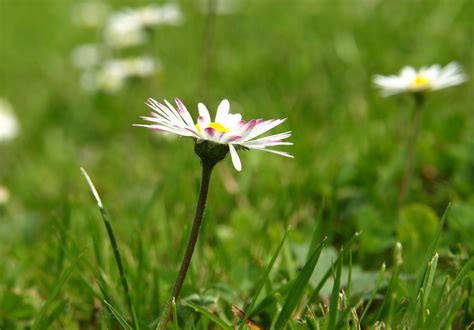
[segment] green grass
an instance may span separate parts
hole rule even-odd
[[[230,16],[217,16],[210,46],[203,46],[206,18],[194,2],[180,1],[186,20],[182,26],[156,28],[151,43],[130,53],[146,53],[161,60],[163,71],[150,80],[134,81],[116,95],[84,93],[79,87],[79,72],[70,65],[70,51],[80,43],[97,41],[97,32],[80,29],[71,22],[72,0],[0,0],[0,96],[12,102],[21,124],[21,135],[9,144],[0,144],[0,184],[9,188],[11,200],[0,208],[0,328],[99,329],[137,327],[122,288],[122,279],[106,229],[79,168],[86,167],[107,209],[140,329],[153,329],[171,289],[185,246],[198,193],[200,166],[190,139],[168,140],[132,124],[149,111],[143,103],[147,97],[170,100],[178,95],[191,111],[197,111],[197,103],[204,100],[213,111],[222,98],[229,98],[233,111],[242,113],[245,118],[289,118],[280,131],[292,130],[294,146],[286,148],[296,159],[250,151],[241,153],[243,171],[235,172],[229,157],[217,166],[211,183],[204,225],[171,327],[198,329],[236,327],[246,317],[265,328],[282,323],[289,329],[315,329],[377,327],[434,329],[465,328],[474,317],[474,260],[474,108],[473,103],[474,49],[472,43],[474,2],[466,0],[378,1],[317,1],[241,0],[241,10]],[[430,94],[424,109],[411,188],[404,207],[396,207],[413,102],[409,96],[381,98],[371,84],[373,73],[394,74],[404,65],[445,64],[456,59],[471,78],[466,84]],[[152,3],[148,1],[110,0],[112,9]],[[396,242],[401,242],[403,263],[394,257]],[[315,247],[327,238],[316,259]],[[232,305],[243,311],[243,315],[233,315]],[[442,222],[441,216],[452,203]]]

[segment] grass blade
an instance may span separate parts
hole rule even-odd
[[[471,257],[468,261],[461,269],[455,280],[453,282],[448,293],[448,295],[452,295],[451,294],[462,281],[467,274],[474,268],[474,257]]]
[[[125,329],[133,330],[132,329],[132,328],[125,319],[120,313],[120,312],[113,307],[107,300],[103,300],[107,308],[111,313],[120,325]]]
[[[384,278],[385,271],[386,267],[385,263],[383,263],[381,269],[380,273],[375,286],[372,292],[368,302],[364,309],[362,314],[360,318],[359,317],[359,321],[361,324],[364,317],[368,311],[371,305],[380,286]]]
[[[441,219],[438,230],[426,254],[422,265],[425,265],[418,275],[417,280],[410,297],[409,305],[416,304],[418,294],[422,286],[426,272],[427,274],[428,265],[433,255],[435,254],[439,241],[451,204],[448,205]]]
[[[342,270],[342,264],[344,251],[345,250],[341,249],[340,254],[337,265],[336,274],[334,280],[333,288],[330,299],[329,313],[329,317],[326,329],[335,329],[335,324],[337,317],[340,287],[340,283]]]
[[[222,320],[205,308],[190,301],[186,303],[188,305],[198,312],[206,317],[217,325],[224,329],[232,329],[232,326],[226,323],[226,322]]]
[[[269,274],[277,258],[286,239],[288,234],[291,229],[289,226],[285,233],[273,255],[270,261],[264,271],[253,296],[250,304],[248,307],[244,317],[241,324],[245,324],[248,318],[251,314],[259,295],[265,284],[268,279]]]
[[[61,301],[53,310],[49,316],[43,321],[40,327],[42,329],[50,329],[52,324],[56,319],[64,310],[68,303],[67,301]]]
[[[127,303],[134,325],[134,329],[138,330],[139,326],[137,317],[135,309],[132,301],[130,292],[127,280],[120,253],[110,221],[107,213],[105,209],[98,193],[92,181],[87,173],[84,168],[81,167],[81,170],[91,190],[99,208],[106,229],[113,249],[114,255],[116,262],[120,275],[122,285]]]
[[[275,328],[279,329],[283,329],[286,324],[291,317],[292,313],[299,303],[304,293],[304,290],[311,276],[318,261],[323,247],[325,242],[325,238],[320,244],[316,246],[300,272],[294,282],[280,312],[275,325]]]
[[[42,307],[39,312],[32,326],[32,329],[39,329],[43,319],[45,316],[50,306],[51,306],[58,295],[62,287],[68,279],[76,266],[74,262],[65,270],[51,292],[47,300]]]
[[[314,301],[327,280],[331,275],[332,273],[332,267],[330,267],[320,281],[309,297],[308,302],[310,303]],[[342,250],[347,251],[349,251],[352,245],[354,240],[360,235],[360,232],[356,232],[351,238],[342,248]],[[335,263],[339,262],[339,258],[343,258],[343,255],[340,254],[336,260]]]
[[[433,257],[428,266],[428,276],[426,277],[422,288],[423,288],[422,311],[427,306],[428,300],[433,282],[434,280],[434,276],[436,271],[439,255],[436,253]]]

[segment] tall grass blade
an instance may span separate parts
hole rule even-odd
[[[304,290],[312,274],[317,263],[326,239],[324,239],[320,244],[316,246],[300,272],[294,282],[287,297],[284,302],[281,310],[277,319],[275,326],[276,329],[283,329],[286,324],[290,318],[294,310],[298,305],[304,293]]]
[[[129,311],[131,315],[133,321],[134,329],[138,330],[139,328],[138,320],[131,296],[127,280],[120,253],[115,237],[112,226],[109,219],[108,215],[105,209],[98,193],[92,181],[87,173],[84,168],[81,167],[81,170],[90,188],[99,208],[101,215],[109,237],[113,250],[116,262],[120,275],[121,281]]]

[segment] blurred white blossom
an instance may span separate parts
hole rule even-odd
[[[100,62],[101,58],[100,51],[99,47],[95,44],[82,44],[73,49],[71,55],[71,59],[72,63],[75,67],[80,69],[87,70],[96,67]]]
[[[240,10],[240,6],[236,0],[200,0],[200,8],[202,12],[207,14],[211,11],[219,15],[230,15]]]
[[[100,89],[106,92],[116,92],[124,87],[127,79],[133,77],[137,77],[142,78],[151,76],[155,73],[156,67],[155,61],[149,57],[134,57],[136,58],[116,59],[110,59],[105,62],[97,74],[96,79],[95,86]]]
[[[148,40],[147,28],[159,25],[179,25],[183,20],[183,16],[181,10],[176,4],[171,3],[160,6],[154,5],[133,9],[130,8],[117,12],[110,16],[105,27],[104,36],[106,43],[113,48],[125,48],[140,45],[144,43]]]
[[[109,18],[104,31],[104,39],[108,46],[115,48],[125,48],[140,45],[146,42],[148,39],[146,32],[143,28],[143,26],[139,16],[132,10],[128,9],[128,10],[116,13]]]
[[[146,27],[150,26],[163,25],[180,25],[183,21],[183,16],[179,6],[173,3],[169,3],[161,6],[154,5],[150,5],[136,10],[136,14],[138,15],[142,25]]]
[[[429,67],[423,67],[418,70],[410,66],[405,66],[398,75],[382,76],[384,75],[375,75],[373,78],[374,83],[381,91],[382,96],[389,96],[405,92],[414,92],[416,93],[428,91],[434,91],[458,85],[464,82],[468,79],[459,64],[455,62],[452,62],[442,68],[438,63]]]
[[[105,23],[108,12],[108,9],[105,3],[97,1],[91,1],[89,2],[82,2],[75,5],[72,10],[72,18],[75,23],[80,26],[88,28],[97,28],[101,26]]]
[[[0,205],[6,204],[9,200],[10,196],[9,190],[4,186],[2,185],[0,185]]]
[[[6,100],[0,97],[0,143],[8,141],[14,138],[18,135],[19,131],[19,125],[17,119],[14,114],[12,105]]]

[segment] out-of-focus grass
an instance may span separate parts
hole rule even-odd
[[[414,177],[406,208],[397,209],[396,202],[411,114],[411,98],[403,96],[381,99],[370,83],[373,73],[393,74],[406,64],[419,66],[458,60],[469,75],[473,77],[472,14],[474,7],[471,1],[299,1],[241,1],[241,12],[217,17],[209,51],[211,67],[206,81],[203,36],[207,19],[193,2],[181,2],[186,21],[182,26],[157,28],[146,51],[161,61],[164,70],[152,80],[134,82],[117,95],[83,93],[78,85],[79,73],[70,65],[69,53],[76,44],[97,40],[96,33],[82,30],[71,23],[72,1],[1,0],[0,5],[0,94],[12,102],[20,119],[22,131],[17,141],[0,146],[0,179],[13,195],[9,203],[0,207],[0,326],[8,328],[32,323],[69,264],[78,263],[47,315],[57,308],[59,316],[52,324],[58,328],[80,323],[107,326],[111,320],[100,289],[111,295],[107,301],[128,318],[109,244],[78,166],[88,168],[107,207],[123,254],[139,318],[144,326],[154,321],[173,281],[194,207],[198,185],[199,166],[190,139],[166,140],[143,129],[132,127],[147,110],[143,103],[147,97],[171,99],[179,95],[191,111],[203,100],[214,110],[221,98],[230,98],[232,109],[248,118],[289,118],[282,129],[292,130],[294,161],[258,152],[242,152],[243,172],[235,173],[228,158],[219,165],[212,182],[205,224],[182,297],[194,294],[194,300],[215,309],[231,322],[230,304],[246,308],[268,260],[289,224],[294,227],[266,284],[266,295],[280,291],[270,305],[255,309],[257,321],[270,325],[288,293],[278,290],[284,282],[295,280],[304,263],[316,227],[316,242],[328,235],[327,243],[309,285],[309,295],[337,255],[334,249],[344,244],[356,231],[363,230],[353,247],[352,303],[369,298],[383,260],[395,277],[392,254],[396,240],[402,241],[404,262],[387,301],[377,295],[364,321],[374,323],[378,315],[394,322],[399,315],[376,311],[379,305],[404,308],[402,300],[421,264],[421,259],[439,225],[439,218],[449,201],[453,202],[441,239],[435,281],[439,293],[445,274],[454,278],[474,248],[472,241],[474,209],[474,131],[473,82],[430,95],[423,116]],[[150,2],[109,1],[112,8],[143,5]],[[318,297],[328,305],[332,286],[324,286]],[[471,298],[456,321],[473,314]],[[192,308],[179,306],[178,313],[189,320]],[[347,267],[342,268],[341,287],[347,287]],[[148,213],[143,213],[155,193]],[[389,290],[383,282],[380,294]],[[199,312],[192,316],[197,323]]]

